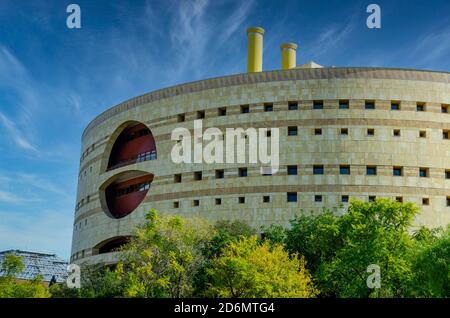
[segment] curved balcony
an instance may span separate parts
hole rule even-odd
[[[155,140],[150,130],[143,124],[139,122],[139,124],[130,125],[122,131],[115,141],[110,154],[106,171],[109,171],[124,166],[135,163],[150,160],[156,160],[157,156]]]

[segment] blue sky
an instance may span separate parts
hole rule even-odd
[[[183,1],[160,1],[0,0],[0,250],[14,248],[56,253],[62,257],[69,258],[80,151],[80,140],[83,129],[93,117],[110,107],[132,97],[160,88],[200,79],[246,72],[246,27],[260,25],[266,29],[264,47],[264,70],[278,69],[280,64],[280,43],[290,41],[299,43],[297,64],[313,60],[322,65],[400,67],[450,71],[450,2],[446,0],[420,1],[409,0],[373,1],[235,1],[213,0]],[[67,29],[66,24],[66,6],[75,2],[81,6],[82,29]],[[381,6],[382,29],[366,28],[366,8],[371,2]]]

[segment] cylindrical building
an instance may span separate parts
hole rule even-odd
[[[163,212],[185,216],[200,216],[210,220],[237,219],[245,221],[257,228],[274,223],[286,225],[294,215],[304,211],[320,211],[321,207],[347,206],[349,199],[371,200],[382,197],[415,203],[422,209],[415,221],[415,225],[444,226],[450,222],[450,73],[402,69],[372,68],[297,68],[293,69],[242,74],[204,80],[166,88],[133,98],[102,113],[90,123],[83,133],[71,262],[114,263],[114,249],[125,243],[132,234],[135,226],[142,222],[147,211],[153,208]],[[228,127],[276,127],[280,129],[280,171],[272,176],[260,175],[259,166],[252,164],[175,164],[171,159],[171,151],[176,141],[171,141],[171,132],[178,127],[193,128],[194,119],[202,119],[203,128],[217,127],[223,130]]]

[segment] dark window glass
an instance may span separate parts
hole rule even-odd
[[[400,104],[397,102],[392,102],[391,105],[391,110],[400,110]]]
[[[402,168],[400,167],[394,167],[393,170],[393,176],[402,176]]]
[[[298,127],[296,126],[291,126],[289,127],[288,128],[288,136],[297,136],[298,134]]]
[[[297,175],[298,171],[297,170],[297,166],[288,166],[287,173],[288,171],[288,175]]]
[[[264,107],[264,111],[267,112],[272,112],[273,110],[273,104],[265,104]]]
[[[366,171],[367,175],[376,175],[377,173],[377,168],[374,166],[367,166]]]
[[[323,109],[323,101],[314,101],[313,104],[313,109]]]
[[[340,174],[343,175],[350,175],[350,166],[346,165],[342,165],[344,166],[340,166]]]
[[[345,100],[340,100],[339,103],[339,109],[349,109],[349,101]]]
[[[342,195],[341,198],[341,202],[345,203],[349,202],[349,196],[347,195]]]
[[[287,202],[297,202],[297,193],[295,192],[288,192],[287,195]]]
[[[288,105],[288,109],[291,110],[298,110],[298,102],[289,102]]]
[[[318,175],[323,175],[324,173],[324,166],[322,165],[317,165],[313,166],[313,174]]]
[[[315,195],[314,197],[314,201],[317,202],[322,202],[322,195]]]
[[[371,101],[366,101],[365,104],[365,109],[372,110],[370,109],[375,109],[375,102]]]

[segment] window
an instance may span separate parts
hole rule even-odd
[[[445,179],[450,179],[450,170],[445,170]]]
[[[424,130],[420,130],[419,133],[419,138],[426,138],[426,131]]]
[[[224,177],[224,170],[222,169],[217,170],[215,171],[215,175],[216,179],[223,179]]]
[[[218,116],[226,116],[226,107],[222,107],[218,109]]]
[[[264,111],[267,112],[272,112],[273,110],[273,104],[271,103],[268,103],[264,104]]]
[[[349,109],[349,101],[347,100],[340,100],[339,103],[339,109]]]
[[[315,195],[314,197],[314,201],[317,202],[322,202],[322,195]]]
[[[394,167],[393,170],[393,176],[402,176],[403,174],[403,168],[401,167]]]
[[[318,109],[323,109],[323,101],[314,101],[313,104],[313,109],[320,110]]]
[[[393,132],[393,136],[398,137],[400,136],[400,129],[394,129]]]
[[[180,202],[177,201],[173,202],[173,208],[179,208],[179,203]]]
[[[287,202],[297,202],[297,192],[288,192],[287,195]]]
[[[443,139],[448,140],[448,138],[449,140],[450,130],[443,130]]]
[[[287,171],[288,175],[296,175],[298,174],[297,167],[296,165],[290,165],[287,167]]]
[[[204,119],[205,117],[205,111],[197,111],[197,113],[196,118],[199,119]]]
[[[446,201],[446,205],[449,206],[450,206],[450,196],[447,196]]]
[[[343,175],[350,175],[350,166],[348,165],[340,165],[340,174]]]
[[[239,167],[238,172],[239,177],[247,177],[248,171],[247,173],[247,168],[240,168]]]
[[[341,128],[340,130],[340,134],[343,135],[348,135],[348,128]]]
[[[175,174],[174,177],[174,183],[181,183],[182,181],[182,175],[180,174]]]
[[[181,114],[177,115],[177,121],[180,122],[184,122],[185,120],[185,116],[184,114]]]
[[[391,110],[395,111],[400,110],[400,103],[398,102],[391,102]]]
[[[369,175],[377,175],[377,167],[375,166],[367,166],[366,169],[366,174]]]
[[[263,202],[266,203],[270,203],[270,196],[263,196]]]
[[[293,102],[288,102],[288,110],[298,110],[298,102],[295,102],[291,101]]]
[[[368,200],[369,198],[369,202],[374,202],[376,200],[376,196],[369,196]]]
[[[298,127],[296,126],[289,126],[288,129],[288,136],[297,136],[298,134]]]
[[[348,203],[349,201],[349,196],[347,195],[342,195],[341,198],[341,202],[344,203]]]
[[[249,113],[249,105],[241,105],[240,107],[241,113]]]
[[[429,169],[427,168],[419,168],[419,177],[428,177],[429,175]]]
[[[314,130],[314,134],[317,135],[322,135],[322,129],[320,128],[315,128]]]
[[[396,202],[402,203],[403,201],[403,197],[399,196],[395,198]]]
[[[444,113],[449,113],[449,105],[441,105],[441,112]]]
[[[195,172],[194,173],[194,180],[197,181],[202,180],[202,173],[201,171],[197,171]]]
[[[365,101],[365,108],[366,110],[370,110],[375,109],[375,102],[373,101]]]
[[[244,204],[245,202],[245,197],[243,196],[239,197],[238,196],[238,200],[239,204]]]
[[[368,128],[370,129],[367,129],[367,135],[370,136],[374,136],[375,132],[376,131],[372,128]]]
[[[216,206],[217,205],[221,205],[222,201],[222,199],[220,198],[216,198],[215,201]]]
[[[266,132],[266,137],[269,137],[267,138],[271,137],[271,129],[268,129]]]
[[[422,198],[422,205],[429,205],[429,198]]]
[[[423,103],[417,103],[416,106],[416,111],[419,112],[424,112],[425,110],[425,104]]]
[[[324,173],[324,166],[322,165],[314,165],[313,168],[313,174],[318,175],[323,175]]]
[[[193,206],[199,206],[200,205],[200,201],[198,199],[194,199],[196,200],[193,200]]]

